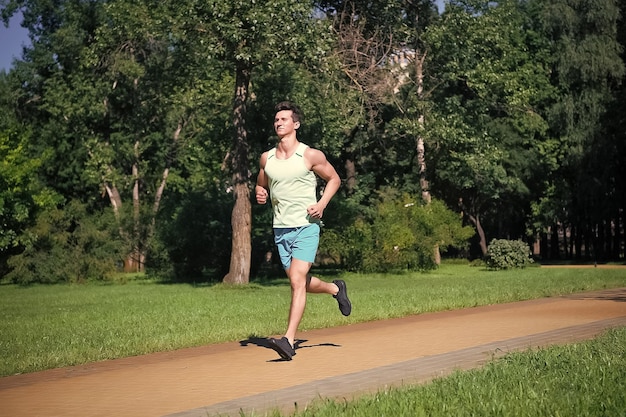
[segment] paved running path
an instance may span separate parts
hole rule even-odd
[[[345,398],[391,386],[424,381],[461,369],[476,367],[508,352],[590,338],[608,328],[626,326],[626,288],[429,314],[299,333],[301,338],[293,362],[277,361],[277,354],[266,346],[265,339],[249,340],[155,354],[21,375],[0,378],[0,415],[16,417],[35,416],[50,417],[95,416],[136,417],[147,416],[194,417],[218,415],[239,415],[239,410],[261,412],[277,406],[287,412],[319,397],[338,397]]]

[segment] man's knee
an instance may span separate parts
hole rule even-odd
[[[300,288],[305,288],[307,287],[309,283],[309,279],[306,273],[304,273],[297,271],[293,271],[292,269],[290,276],[290,281],[291,287],[295,289]]]

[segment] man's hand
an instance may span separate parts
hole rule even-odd
[[[317,204],[312,205],[307,208],[307,212],[311,218],[321,219],[323,215],[325,207],[324,206],[318,202]]]
[[[256,199],[258,204],[265,204],[267,201],[269,195],[268,190],[261,186],[256,185],[258,186],[255,187]]]

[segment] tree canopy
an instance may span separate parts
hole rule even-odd
[[[118,270],[151,272],[186,280],[207,279],[243,284],[267,270],[273,249],[269,210],[253,205],[250,193],[260,154],[273,145],[272,105],[284,99],[296,101],[306,112],[299,139],[323,150],[341,175],[343,186],[328,208],[321,254],[346,269],[427,268],[437,260],[416,242],[447,250],[447,256],[483,258],[492,239],[524,240],[538,259],[624,260],[624,142],[624,5],[616,0],[501,0],[450,0],[440,15],[433,1],[246,1],[8,0],[0,4],[4,22],[19,11],[33,43],[8,73],[1,76],[0,156],[0,272],[13,281],[47,281],[32,272],[64,267],[38,254],[44,251],[111,260],[75,279],[103,278]],[[65,240],[43,238],[42,230],[53,230]],[[414,210],[397,209],[410,200],[418,203]],[[432,194],[434,207],[426,209]]]

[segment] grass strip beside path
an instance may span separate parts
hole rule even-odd
[[[290,289],[286,278],[242,286],[171,284],[137,280],[124,284],[100,284],[37,286],[22,287],[11,285],[0,285],[0,349],[3,353],[0,362],[0,372],[2,376],[182,348],[279,334],[284,331],[290,300]],[[492,272],[463,265],[444,265],[435,272],[396,274],[342,274],[341,278],[347,281],[354,312],[348,319],[338,313],[336,301],[328,296],[310,295],[301,331],[430,312],[509,302],[626,286],[625,270],[592,268],[582,269],[548,269],[533,267],[522,270]],[[321,275],[323,279],[330,280],[338,277]]]
[[[303,410],[289,414],[293,417],[364,417],[397,416],[431,417],[496,416],[536,417],[551,416],[623,416],[626,409],[626,328],[611,330],[592,340],[561,346],[556,346],[511,354],[491,362],[480,368],[468,371],[458,371],[449,376],[436,379],[426,384],[398,388],[363,396],[352,401],[318,400]],[[271,416],[276,417],[282,415],[276,411]]]

